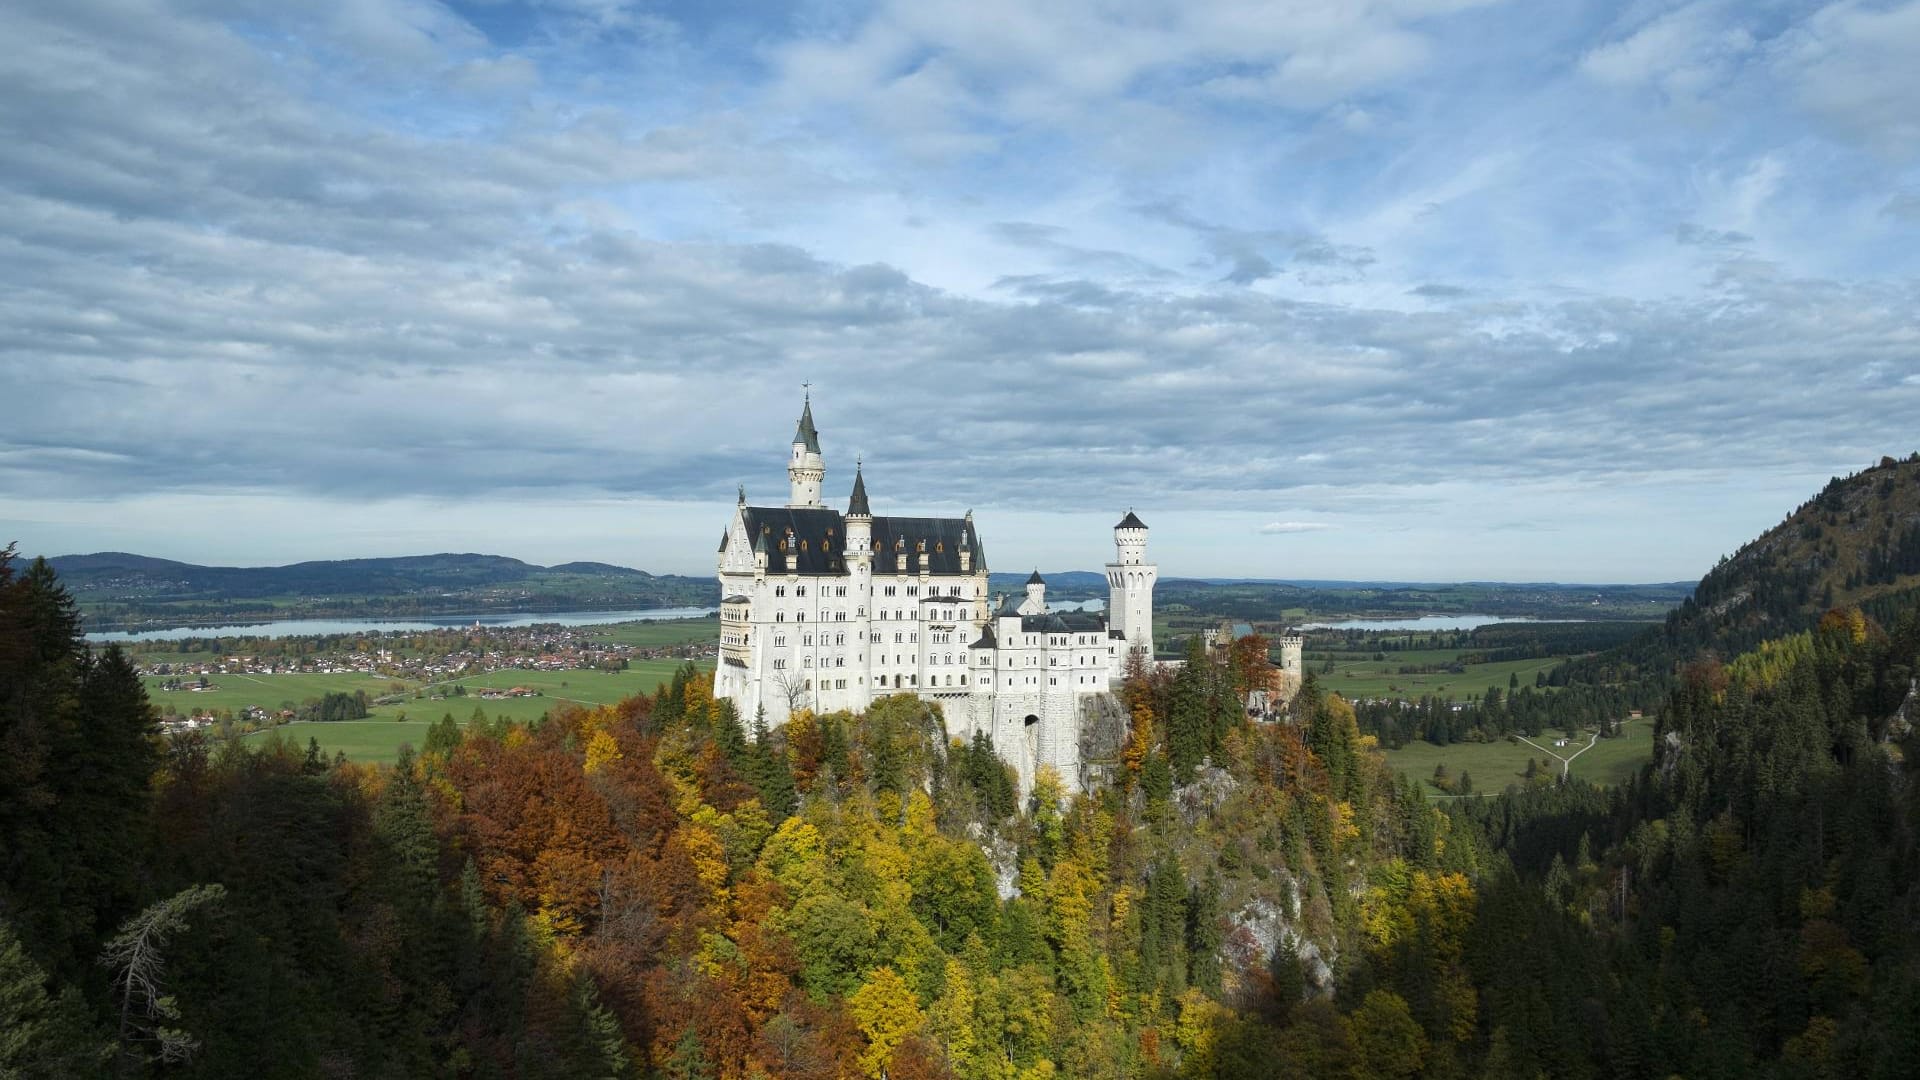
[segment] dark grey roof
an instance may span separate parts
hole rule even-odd
[[[862,471],[857,465],[856,476],[849,502],[848,515],[864,515],[871,516],[871,511],[863,477]]]
[[[1130,508],[1126,515],[1115,527],[1117,529],[1129,528],[1140,529],[1146,529],[1147,527]]]
[[[728,545],[729,536],[727,531],[723,530],[718,550],[724,553]]]
[[[803,413],[800,419],[794,439],[794,443],[804,443],[805,449],[816,454],[821,452],[818,440],[818,434],[811,414],[809,398],[803,407]]]
[[[983,627],[981,636],[968,647],[970,648],[997,648],[997,641],[990,623]]]
[[[961,518],[875,517],[872,528],[872,539],[875,545],[876,574],[895,572],[897,554],[904,552],[908,557],[908,572],[917,573],[920,569],[919,555],[923,547],[929,557],[928,568],[932,574],[956,575],[979,568],[977,561],[968,571],[961,570],[959,555],[962,548],[979,549],[979,543],[972,522]]]
[[[1036,633],[1090,633],[1106,631],[1108,622],[1102,613],[1074,611],[1070,612],[1055,612],[1023,617],[1021,628],[1023,632]]]
[[[846,572],[844,557],[845,533],[842,516],[835,510],[815,507],[789,508],[748,507],[742,511],[746,527],[756,538],[756,544],[764,543],[769,557],[768,570],[775,573],[787,572],[786,557],[790,551],[798,555],[795,572],[808,575],[841,574]]]
[[[771,572],[786,572],[784,542],[798,554],[797,573],[813,575],[846,573],[844,517],[838,511],[822,507],[787,508],[747,507],[742,511],[748,532],[755,536],[756,549],[765,543]],[[876,573],[894,573],[896,552],[906,553],[908,572],[917,574],[921,570],[920,553],[927,553],[929,573],[940,575],[960,575],[959,551],[963,544],[978,549],[978,540],[971,523],[963,519],[936,518],[875,517],[871,531]]]
[[[1045,585],[1044,579],[1038,573],[1036,568],[1027,581],[1026,585]]]

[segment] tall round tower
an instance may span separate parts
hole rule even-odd
[[[794,437],[789,468],[790,490],[789,508],[821,507],[821,493],[826,470],[810,408],[809,394]]]
[[[845,519],[846,535],[846,546],[845,557],[849,565],[870,563],[872,554],[870,548],[873,519],[864,480],[862,466],[857,462],[856,474]]]
[[[1105,567],[1110,590],[1109,627],[1122,633],[1128,643],[1128,651],[1151,661],[1153,654],[1153,590],[1157,577],[1157,566],[1146,561],[1147,526],[1130,510],[1115,527],[1116,560]]]

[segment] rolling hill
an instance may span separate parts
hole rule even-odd
[[[545,567],[502,556],[452,553],[405,557],[315,561],[275,567],[208,567],[116,551],[48,559],[76,599],[90,627],[127,626],[149,622],[304,617],[393,617],[413,615],[620,609],[706,605],[718,601],[712,579],[653,574],[608,564],[578,562]]]

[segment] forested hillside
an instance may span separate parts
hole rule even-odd
[[[1746,544],[1703,577],[1690,598],[1669,614],[1662,629],[1597,659],[1588,674],[1668,673],[1674,664],[1710,651],[1726,660],[1760,642],[1810,628],[1823,613],[1838,606],[1856,606],[1888,622],[1920,597],[1920,452],[1902,460],[1888,458],[1862,472],[1835,479],[1768,532]]]
[[[155,739],[140,687],[117,652],[87,653],[68,598],[50,568],[0,563],[0,1076],[605,1077],[1895,1077],[1920,1059],[1920,882],[1913,730],[1920,619],[1841,610],[1731,660],[1690,662],[1660,713],[1659,758],[1637,783],[1612,792],[1567,782],[1508,796],[1432,804],[1385,766],[1346,702],[1308,683],[1285,720],[1254,724],[1235,703],[1265,650],[1239,649],[1125,683],[1128,732],[1112,787],[1068,800],[1050,776],[1025,800],[988,746],[948,742],[938,708],[902,695],[858,715],[805,716],[772,735],[752,730],[690,669],[654,696],[523,724],[441,724],[394,768],[353,765],[293,746]]]

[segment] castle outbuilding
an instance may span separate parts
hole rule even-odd
[[[1131,510],[1114,528],[1116,559],[1105,567],[1110,593],[1106,612],[1050,609],[1044,582],[1036,570],[1020,599],[989,597],[987,560],[971,512],[960,518],[874,516],[861,466],[857,466],[845,514],[821,504],[827,469],[808,400],[803,407],[789,458],[789,500],[781,507],[751,506],[742,490],[718,549],[717,570],[722,595],[720,660],[715,681],[716,696],[730,700],[748,723],[763,710],[768,727],[778,727],[797,711],[862,710],[879,697],[908,692],[942,704],[950,736],[968,739],[983,732],[1028,788],[1039,765],[1053,765],[1070,787],[1079,782],[1081,720],[1088,700],[1106,695],[1123,676],[1130,656],[1152,660],[1153,590],[1158,568],[1147,560],[1148,527]]]

